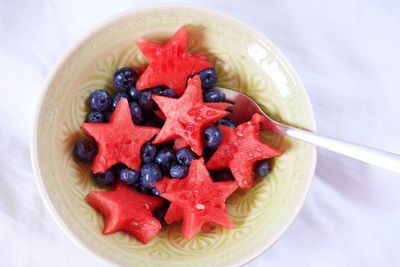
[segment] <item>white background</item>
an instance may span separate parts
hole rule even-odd
[[[211,1],[186,1],[218,9],[239,18],[264,34],[280,48],[297,70],[311,98],[320,133],[400,153],[400,50],[400,2],[396,1]],[[44,206],[36,188],[30,164],[29,141],[35,108],[46,76],[67,49],[97,23],[120,11],[158,1],[43,1],[1,0],[0,5],[0,231],[0,261],[2,266],[96,266],[100,263],[95,257],[76,247],[59,229]],[[323,150],[319,150],[316,175],[302,211],[278,243],[247,266],[392,266],[400,264],[400,176]]]

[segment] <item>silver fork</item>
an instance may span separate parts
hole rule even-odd
[[[235,121],[241,123],[249,120],[254,113],[258,113],[264,116],[267,120],[262,126],[262,130],[269,131],[301,140],[335,152],[341,154],[378,166],[394,172],[400,173],[400,155],[365,146],[321,136],[309,131],[304,130],[289,126],[275,121],[265,114],[255,101],[246,95],[236,91],[224,88],[216,87],[224,93],[227,101],[234,103],[229,109],[233,112],[228,116]]]

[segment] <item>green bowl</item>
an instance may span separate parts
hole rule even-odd
[[[88,110],[86,99],[90,92],[98,88],[106,88],[114,92],[111,79],[114,71],[121,66],[140,66],[146,62],[134,41],[139,38],[164,41],[183,25],[187,25],[189,32],[189,51],[204,54],[214,63],[218,76],[218,86],[235,89],[250,95],[277,120],[311,130],[315,129],[314,118],[309,100],[300,80],[288,62],[269,40],[248,26],[226,15],[202,8],[187,6],[160,6],[137,10],[132,10],[113,17],[100,25],[73,47],[60,62],[48,78],[37,118],[31,151],[33,165],[42,197],[56,220],[67,235],[79,245],[110,263],[126,266],[235,266],[244,264],[263,252],[277,240],[293,220],[303,204],[313,175],[316,159],[316,152],[313,146],[277,135],[264,134],[266,141],[284,151],[284,155],[274,159],[272,172],[266,177],[259,180],[251,190],[239,190],[227,200],[228,211],[236,226],[232,231],[218,227],[209,233],[200,233],[190,240],[184,240],[180,233],[181,224],[174,224],[164,229],[145,246],[123,232],[105,236],[101,232],[103,224],[102,216],[85,202],[87,192],[98,189],[90,177],[90,168],[73,160],[72,153],[74,143],[83,136],[80,126]]]

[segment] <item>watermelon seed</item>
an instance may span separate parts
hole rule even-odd
[[[202,210],[206,207],[202,204],[197,204],[196,207],[196,209],[201,210]]]

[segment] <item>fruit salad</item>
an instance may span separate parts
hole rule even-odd
[[[76,160],[90,164],[94,180],[101,190],[90,192],[86,198],[87,202],[101,213],[104,219],[103,234],[107,235],[119,231],[125,231],[143,243],[149,242],[162,228],[182,220],[182,236],[186,239],[190,239],[200,231],[209,231],[214,227],[235,228],[226,208],[226,200],[237,188],[248,189],[253,187],[255,177],[265,177],[270,171],[270,158],[278,156],[283,153],[262,141],[259,134],[263,117],[255,113],[250,121],[240,124],[229,119],[229,106],[235,104],[226,102],[224,93],[214,87],[217,81],[217,74],[211,62],[201,55],[191,55],[187,49],[187,29],[183,26],[164,44],[141,40],[135,42],[149,63],[141,74],[130,67],[123,67],[115,71],[112,82],[119,92],[112,95],[104,89],[97,89],[90,93],[88,100],[91,109],[81,127],[88,137],[78,141],[75,145],[73,153]]]

